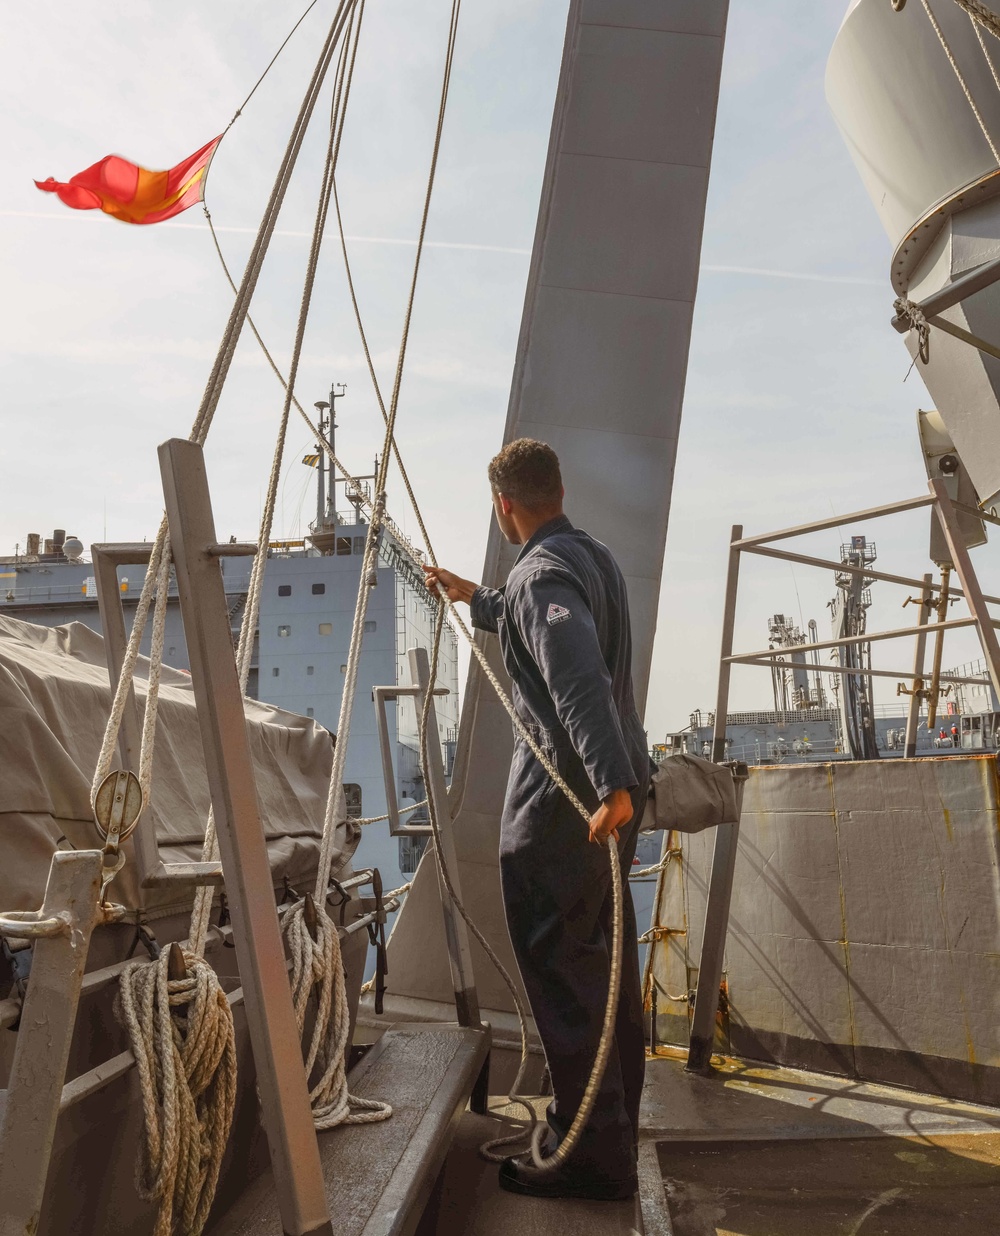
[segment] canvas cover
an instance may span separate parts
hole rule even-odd
[[[730,768],[691,755],[679,754],[668,758],[658,765],[651,779],[649,800],[641,827],[643,831],[661,830],[694,833],[725,823],[734,823],[738,819],[735,782]]]
[[[100,848],[90,803],[90,786],[112,701],[102,637],[77,622],[51,629],[0,615],[0,911],[40,907],[52,852],[59,847]],[[316,870],[333,749],[330,733],[310,719],[249,699],[245,711],[263,825],[276,886],[286,877],[294,884]],[[154,827],[164,862],[199,859],[209,804],[208,785],[190,675],[163,666],[151,798],[138,827]],[[153,914],[169,912],[192,900],[189,889],[140,889],[130,860],[111,888],[115,901]],[[345,866],[357,845],[359,829],[343,823],[337,845]],[[139,709],[144,706],[148,662],[141,658],[135,683]]]

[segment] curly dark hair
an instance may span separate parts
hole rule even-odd
[[[488,467],[488,477],[494,494],[500,493],[530,509],[536,509],[558,504],[562,497],[562,482],[559,461],[555,452],[548,444],[528,438],[519,438],[507,444],[491,461]]]

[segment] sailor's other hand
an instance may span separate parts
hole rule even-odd
[[[614,837],[615,841],[619,840],[618,829],[631,819],[634,811],[630,793],[625,789],[619,789],[612,792],[595,811],[590,822],[590,841],[602,844],[610,837]]]
[[[425,586],[435,596],[441,591],[453,602],[462,601],[469,602],[478,585],[472,581],[466,580],[443,568],[424,565]]]

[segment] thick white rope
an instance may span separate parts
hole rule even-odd
[[[235,1042],[231,1012],[214,970],[200,955],[212,895],[199,892],[191,927],[198,950],[184,952],[185,978],[171,981],[167,969],[173,949],[166,951],[157,963],[139,963],[126,969],[120,978],[119,1004],[137,1062],[144,1108],[144,1135],[136,1180],[141,1196],[160,1204],[154,1236],[199,1236],[208,1217],[235,1107],[236,1071]],[[203,445],[211,425],[304,135],[337,45],[356,0],[341,0],[298,114],[190,436],[190,440]],[[140,768],[148,795],[170,557],[168,529],[164,518],[156,537],[98,761],[94,790],[110,769],[154,587],[158,592]],[[240,678],[244,692],[269,536],[263,536],[254,566],[250,602],[241,635]],[[280,464],[294,379],[294,368],[289,383],[271,476]],[[210,815],[205,846],[212,852],[215,832]],[[269,489],[269,519],[275,503]],[[309,261],[315,270],[315,251]]]
[[[321,1075],[310,1093],[316,1127],[327,1128],[342,1122],[385,1119],[392,1111],[386,1104],[355,1099],[347,1093],[344,1063],[348,1017],[337,929],[326,911],[327,886],[335,858],[334,847],[340,816],[345,764],[357,687],[365,621],[371,588],[377,584],[379,540],[385,508],[387,479],[405,357],[446,108],[460,0],[453,0],[439,113],[417,247],[382,454],[376,472],[374,501],[363,554],[325,814],[312,915],[307,923],[305,900],[290,907],[282,922],[293,960],[292,992],[301,1028],[305,1024],[305,1006],[311,994],[316,991],[319,1009],[306,1052],[307,1075],[318,1067]],[[360,0],[357,28],[343,95],[343,108],[335,98],[331,122],[331,142],[315,236],[318,245],[334,185],[333,176],[365,4]],[[286,410],[290,402],[295,375],[290,372],[287,386]]]
[[[156,597],[153,616],[149,662],[149,672],[140,748],[139,779],[144,801],[148,802],[151,794],[152,768],[162,668],[170,572],[170,557],[168,552],[163,552],[156,578]]]
[[[990,69],[995,84],[1000,92],[1000,77],[997,67],[984,39],[983,32],[983,26],[978,22],[974,16],[970,13],[969,18],[986,61]]]
[[[159,1207],[153,1236],[200,1236],[208,1217],[234,1113],[236,1094],[236,1059],[232,1013],[215,971],[204,960],[186,952],[186,977],[172,981],[167,974],[171,950],[164,950],[158,962],[129,965],[120,977],[117,1012],[128,1033],[141,1084],[145,1131],[137,1159],[136,1184],[141,1198]]]
[[[340,0],[337,12],[327,35],[290,137],[213,366],[203,398],[188,439],[204,445],[249,307],[302,141],[339,38],[355,0]],[[165,555],[169,558],[168,530],[165,517],[161,522],[151,553],[150,563],[139,600],[99,757],[93,785],[93,796],[110,769],[143,633],[161,562]]]
[[[169,547],[165,533],[153,545],[149,564],[134,618],[100,751],[97,760],[91,790],[92,803],[96,798],[97,791],[111,769],[124,712],[128,699],[150,606],[160,575],[160,568],[164,557],[169,558]]]
[[[236,660],[241,693],[245,696],[251,663],[267,561],[267,552],[273,524],[290,412],[315,280],[329,200],[329,183],[338,152],[341,128],[332,128],[323,177],[323,181],[304,282],[288,380],[284,383],[285,393],[258,536],[258,549],[254,558],[242,620]],[[203,955],[209,926],[214,891],[211,886],[201,886],[196,895],[190,935],[191,946],[198,955]],[[348,59],[354,15],[352,11],[343,42],[334,95],[335,107],[339,108],[345,65]],[[203,861],[211,861],[218,857],[218,842],[214,824],[214,815],[210,811],[203,844]]]
[[[362,827],[377,823],[389,821],[390,815],[388,812],[378,816],[368,817],[352,817],[350,822],[358,826]],[[428,806],[428,800],[424,799],[419,802],[399,808],[397,814],[401,816],[412,812],[420,808]],[[383,894],[387,899],[390,894]]]
[[[611,840],[608,845],[613,887],[613,916],[612,965],[602,1034],[588,1086],[572,1125],[555,1154],[543,1160],[539,1151],[544,1130],[537,1126],[534,1107],[517,1093],[529,1061],[527,1017],[515,984],[455,893],[442,860],[441,868],[452,899],[510,991],[519,1019],[522,1053],[518,1074],[509,1096],[512,1103],[525,1107],[530,1118],[527,1130],[512,1137],[485,1143],[480,1149],[484,1157],[498,1162],[507,1156],[494,1153],[498,1146],[518,1143],[530,1132],[533,1162],[545,1170],[553,1170],[566,1160],[578,1141],[599,1089],[613,1041],[621,977],[622,896],[620,866],[616,845]],[[431,540],[394,436],[394,417],[401,367],[397,371],[397,382],[388,411],[382,396],[356,294],[337,189],[334,180],[333,197],[348,284],[357,325],[377,401],[387,427],[387,434],[431,563],[437,564]],[[545,769],[589,825],[589,813],[527,731],[480,648],[453,603],[441,593],[455,624],[464,636],[517,730]],[[436,677],[441,623],[438,618],[432,672]],[[418,244],[422,246],[427,215],[428,196]],[[446,69],[445,95],[450,71],[450,61]],[[389,454],[385,448],[382,456],[383,466]],[[457,3],[452,18],[457,21]],[[421,741],[421,758],[425,747]]]
[[[930,5],[929,0],[920,0],[953,70],[995,160],[1000,166],[1000,154],[980,112],[970,89],[953,52]],[[960,6],[970,12],[974,0],[955,0]],[[976,9],[985,9],[985,6],[976,4]]]
[[[955,0],[959,7],[963,9],[974,23],[992,33],[995,37],[1000,38],[1000,16],[979,0]]]
[[[354,286],[336,185],[334,177],[333,197],[350,292],[357,322],[375,392],[386,424],[388,446],[383,449],[379,476],[376,481],[376,501],[380,509],[369,503],[373,511],[355,614],[347,676],[356,680],[356,671],[351,675],[351,654],[360,655],[360,632],[367,607],[367,586],[371,586],[372,559],[367,548],[373,538],[370,533],[387,520],[384,511],[384,475],[390,448],[395,456],[431,561],[436,561],[423,517],[396,443],[394,429],[406,334],[408,330],[417,273],[415,269],[395,384],[390,409],[386,408],[375,372]],[[613,1038],[613,1025],[620,983],[621,929],[621,878],[616,847],[611,842],[609,850],[614,886],[615,933],[612,944],[612,971],[601,1042],[590,1081],[573,1125],[556,1154],[544,1160],[540,1159],[538,1138],[533,1141],[533,1152],[536,1162],[542,1162],[546,1168],[554,1168],[567,1157],[578,1139],[597,1094]],[[544,755],[524,727],[482,652],[456,609],[448,602],[452,617],[471,646],[487,677],[520,733],[545,768],[589,824],[589,814]],[[528,1062],[527,1019],[515,985],[459,900],[455,897],[456,904],[510,989],[520,1018],[522,1043],[522,1060],[514,1090],[518,1089],[520,1079]],[[335,760],[323,837],[333,836],[331,807],[335,808],[332,789],[342,781],[342,764],[346,747],[343,730],[349,727],[350,710],[343,706],[348,703],[353,708],[354,684],[347,682],[345,688],[338,730],[337,754],[341,756],[339,775]],[[300,414],[313,432],[318,443],[341,473],[347,478],[348,473],[300,405],[295,401]],[[453,18],[443,91],[442,112],[450,71],[458,4],[453,7]],[[277,377],[286,386],[285,380],[252,322],[250,323],[256,338]],[[425,233],[430,193],[429,184],[418,244],[417,268]],[[219,258],[227,277],[232,282],[209,215],[208,219]],[[532,1126],[535,1122],[534,1108],[512,1092],[512,1101],[526,1106]],[[515,1138],[501,1139],[484,1147],[484,1152],[489,1153],[492,1147],[521,1140],[522,1133]],[[443,119],[440,114],[431,175],[432,181]],[[397,537],[418,566],[422,564],[404,537]],[[320,873],[329,870],[329,859],[321,855]],[[322,897],[326,889],[317,887],[317,897]],[[321,910],[322,900],[317,907],[317,918]],[[371,822],[375,822],[385,817],[372,817]],[[355,632],[359,637],[355,645]]]
[[[675,858],[679,858],[683,852],[679,849],[668,849],[663,859],[656,864],[631,873],[629,879],[637,879],[643,877],[647,877],[664,871]]]
[[[435,179],[452,65],[460,0],[453,0],[437,125],[409,294],[407,302],[392,398],[388,412],[384,444],[375,481],[375,495],[362,564],[337,731],[337,741],[326,809],[323,840],[316,886],[317,911],[325,900],[326,886],[334,857],[333,849],[354,700],[356,693],[364,624],[370,590],[377,582],[378,540],[385,509],[385,488],[397,414],[402,377],[429,210]]]
[[[353,11],[356,0],[341,0],[305,95],[283,158],[225,330],[218,354],[209,377],[195,424],[193,439],[200,442],[212,421],[230,366],[287,189],[293,169],[328,69],[348,18]]]

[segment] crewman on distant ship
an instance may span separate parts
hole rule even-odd
[[[504,588],[493,590],[438,568],[425,567],[428,587],[470,604],[474,627],[498,634],[518,716],[592,816],[590,827],[545,771],[526,742],[517,737],[501,820],[500,873],[508,930],[548,1063],[554,1097],[548,1109],[547,1152],[551,1153],[568,1131],[589,1079],[600,1038],[609,985],[613,910],[609,862],[602,843],[615,838],[623,872],[631,867],[650,775],[647,742],[634,702],[631,669],[631,636],[625,582],[608,548],[573,526],[563,512],[563,489],[558,458],[548,444],[520,438],[506,446],[488,465],[495,517],[505,539],[521,548]],[[595,1105],[578,1145],[564,1165],[552,1172],[540,1172],[527,1156],[507,1159],[500,1168],[501,1187],[529,1195],[618,1200],[635,1194],[639,1106],[644,1068],[644,1037],[634,906],[625,884],[621,990],[613,1046]]]

